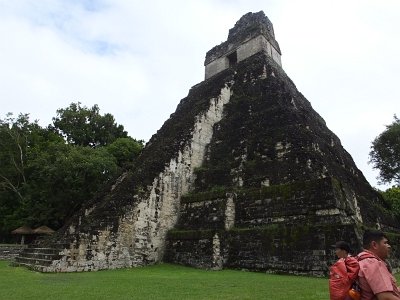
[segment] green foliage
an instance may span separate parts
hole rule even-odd
[[[53,124],[52,128],[61,135],[65,137],[69,144],[84,146],[96,147],[108,145],[118,138],[127,138],[127,133],[122,125],[116,124],[113,115],[110,114],[100,115],[98,106],[96,105],[90,108],[83,106],[79,103],[71,103],[69,107],[57,110],[57,116],[53,120]]]
[[[392,210],[396,215],[400,217],[400,186],[393,186],[393,187],[386,190],[387,191],[381,192],[381,193],[384,199],[389,205]]]
[[[268,299],[283,300],[287,299],[306,300],[329,299],[328,282],[327,278],[317,278],[298,276],[274,275],[270,274],[230,270],[214,271],[201,270],[182,266],[165,264],[132,269],[110,270],[99,272],[71,273],[63,273],[53,274],[32,272],[20,267],[9,267],[6,262],[0,262],[0,299],[7,299],[106,299]]]
[[[33,146],[43,133],[36,121],[32,123],[29,120],[29,114],[21,114],[15,119],[12,114],[8,114],[4,120],[0,119],[0,159],[1,163],[0,176],[0,190],[6,190],[14,192],[22,199],[21,195],[18,194],[19,189],[26,181],[25,170],[26,161],[25,161],[27,150],[28,148]]]
[[[94,149],[87,147],[78,147],[62,144],[56,144],[50,146],[49,151],[43,151],[36,153],[37,155],[31,162],[28,169],[31,179],[26,186],[25,190],[29,204],[21,212],[21,217],[29,224],[41,224],[45,223],[54,228],[60,228],[68,217],[74,212],[86,201],[92,198],[105,182],[114,177],[118,169],[115,158],[108,153],[104,148]]]
[[[399,120],[395,114],[393,123],[386,126],[386,130],[381,133],[372,143],[370,155],[370,161],[373,165],[374,169],[379,169],[380,174],[379,178],[382,183],[391,183],[392,181],[399,185],[400,183],[400,118]]]
[[[40,127],[36,121],[31,122],[28,114],[21,114],[16,118],[11,114],[7,114],[5,118],[0,120],[0,238],[19,226],[26,225],[34,227],[44,225],[57,229],[84,203],[95,196],[105,183],[116,176],[122,169],[134,163],[143,147],[143,141],[138,141],[128,136],[121,125],[117,126],[112,115],[100,116],[98,105],[94,106],[90,109],[73,103],[66,109],[57,110],[58,117],[53,119],[55,125],[44,128]]]
[[[32,162],[30,158],[31,155],[40,144],[43,149],[47,149],[50,143],[63,143],[62,138],[46,129],[42,129],[36,122],[30,122],[28,114],[21,114],[15,119],[12,114],[8,114],[5,119],[0,120],[0,158],[2,166],[0,170],[0,234],[23,224],[24,222],[19,215],[20,211],[29,205],[27,195],[28,185],[31,181],[31,177],[29,173],[29,169]]]
[[[144,141],[142,140],[138,141],[130,137],[124,138],[117,138],[116,140],[106,147],[107,150],[117,161],[118,166],[122,167],[126,167],[132,165],[142,150],[144,146]]]

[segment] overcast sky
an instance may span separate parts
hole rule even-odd
[[[342,143],[372,185],[382,189],[387,187],[377,185],[377,174],[367,162],[372,140],[392,122],[394,114],[400,115],[399,87],[400,83],[400,0],[305,0],[301,1],[203,0],[199,1],[181,0],[158,1],[122,0],[63,0],[0,0],[0,119],[8,113],[30,113],[31,119],[38,119],[42,127],[50,124],[58,109],[78,101],[89,107],[98,103],[102,114],[110,112],[132,137],[148,141],[175,110],[181,98],[186,97],[190,88],[204,79],[204,58],[208,50],[226,40],[230,29],[243,14],[263,10],[274,25],[275,35],[281,49],[283,68],[312,106],[325,120],[329,128],[341,139]]]

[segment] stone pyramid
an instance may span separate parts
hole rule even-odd
[[[360,238],[365,228],[380,228],[388,232],[393,239],[399,240],[399,223],[387,209],[381,197],[368,183],[336,135],[328,129],[324,121],[281,68],[281,52],[275,37],[272,24],[262,12],[245,14],[229,32],[228,40],[207,52],[205,63],[205,80],[190,89],[188,96],[181,100],[176,110],[147,144],[137,164],[84,206],[52,239],[44,240],[38,248],[53,253],[38,260],[22,254],[19,261],[41,271],[50,272],[83,271],[140,266],[164,261],[211,269],[233,268],[304,274],[323,275],[334,256],[331,246],[338,240],[348,240],[357,251],[360,247]]]

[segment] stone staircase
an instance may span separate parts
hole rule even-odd
[[[0,244],[0,260],[12,260],[17,256],[18,256],[21,251],[26,247],[25,245],[15,244]]]
[[[54,260],[58,260],[62,257],[61,253],[66,245],[60,244],[55,244],[50,247],[44,247],[39,244],[32,244],[27,247],[20,252],[18,256],[16,256],[14,260],[13,265],[18,266],[23,266],[29,269],[41,272],[46,272],[46,269],[51,265]]]

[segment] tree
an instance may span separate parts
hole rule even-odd
[[[34,145],[39,138],[44,132],[37,123],[37,121],[31,123],[29,119],[29,114],[21,114],[15,119],[11,113],[8,113],[5,119],[0,119],[0,159],[1,163],[0,176],[0,191],[8,190],[15,194],[21,200],[23,200],[20,190],[22,186],[27,181],[25,172],[26,164],[27,164],[26,157],[27,150]]]
[[[97,191],[109,180],[115,176],[119,170],[116,158],[104,147],[95,148],[71,145],[65,142],[64,138],[49,128],[41,128],[37,122],[30,122],[28,114],[20,114],[16,119],[9,113],[4,120],[0,120],[0,159],[1,163],[0,174],[0,234],[6,234],[17,227],[24,225],[34,226],[47,225],[57,230],[84,202],[92,198]]]
[[[94,148],[68,145],[68,144],[53,143],[45,149],[40,148],[32,149],[30,156],[30,161],[27,171],[30,179],[26,185],[24,190],[27,196],[25,206],[20,210],[20,217],[28,221],[25,223],[46,224],[55,228],[61,227],[67,219],[84,203],[95,195],[107,181],[116,176],[118,169],[115,158],[104,148]]]
[[[36,121],[32,122],[29,119],[29,114],[21,114],[15,119],[10,112],[5,119],[0,119],[0,160],[1,164],[0,173],[0,232],[6,232],[13,228],[22,225],[24,221],[20,217],[21,208],[27,207],[29,200],[29,193],[27,193],[27,186],[33,180],[28,171],[31,161],[30,152],[41,144],[42,149],[47,149],[48,144],[56,142],[64,144],[64,140],[56,134],[46,129],[41,128]]]
[[[370,163],[372,163],[374,169],[378,169],[380,173],[379,179],[383,183],[390,183],[394,181],[398,186],[400,183],[400,121],[395,114],[394,116],[394,120],[392,124],[386,126],[386,130],[381,133],[372,143],[370,155]]]
[[[130,137],[125,138],[118,138],[112,143],[106,147],[107,151],[116,158],[119,167],[125,168],[133,164],[143,148],[144,144],[143,140],[138,141]]]
[[[0,238],[21,225],[37,226],[46,225],[56,229],[62,226],[67,219],[87,201],[93,198],[102,187],[120,173],[122,168],[133,165],[143,147],[143,141],[138,141],[128,136],[121,125],[116,124],[112,115],[108,114],[101,116],[97,104],[91,108],[81,107],[80,103],[72,103],[68,108],[57,110],[57,117],[53,119],[54,124],[45,128],[40,127],[37,121],[31,122],[28,114],[21,114],[15,119],[12,114],[7,114],[6,118],[0,120]]]
[[[57,110],[57,116],[53,118],[53,125],[51,128],[64,137],[68,143],[75,145],[95,147],[104,146],[110,144],[118,138],[127,138],[127,133],[122,125],[118,125],[115,121],[113,115],[108,113],[102,116],[99,112],[100,110],[97,104],[88,109],[86,106],[81,106],[80,102],[76,103],[71,103],[69,107]]]
[[[386,190],[387,191],[381,192],[381,193],[386,202],[388,203],[390,207],[397,216],[400,216],[400,186],[393,186],[393,187]]]

